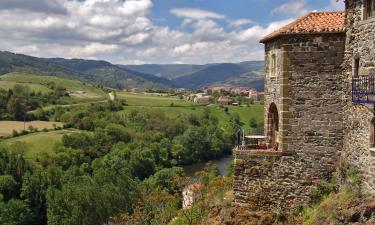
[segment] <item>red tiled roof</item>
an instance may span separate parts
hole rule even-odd
[[[344,28],[345,12],[312,12],[283,27],[261,39],[261,43],[267,42],[281,35],[290,34],[300,34],[321,33],[337,33],[344,32]]]

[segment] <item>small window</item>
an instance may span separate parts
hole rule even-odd
[[[276,71],[277,65],[276,54],[272,54],[271,56],[270,67],[270,77],[276,77]]]
[[[375,119],[374,117],[371,121],[370,128],[370,148],[375,148]]]
[[[364,6],[364,19],[372,18],[375,17],[375,0],[365,0],[364,3],[365,3]]]
[[[353,77],[357,77],[359,76],[359,72],[360,60],[359,58],[355,58],[353,64]]]

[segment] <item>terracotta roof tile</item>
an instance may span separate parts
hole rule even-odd
[[[324,33],[333,33],[344,32],[344,28],[345,12],[312,12],[283,27],[261,39],[261,43],[267,42],[281,35],[290,34],[295,34]]]

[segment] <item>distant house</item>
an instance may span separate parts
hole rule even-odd
[[[217,102],[222,105],[228,105],[232,103],[232,101],[229,96],[222,96],[218,98]]]
[[[195,103],[203,104],[207,104],[210,103],[211,99],[210,100],[210,96],[196,96],[193,101]]]
[[[229,87],[212,87],[211,89],[211,93],[215,93],[216,92],[223,95],[230,94],[231,92],[231,88]]]
[[[245,87],[236,87],[238,88],[234,88],[231,90],[231,94],[245,96],[247,96],[252,89],[253,91],[253,89]]]
[[[177,88],[176,91],[178,93],[182,93],[186,91],[186,89],[184,88]]]
[[[203,92],[204,90],[204,93],[208,94],[212,94],[212,88],[208,87],[204,87]]]
[[[133,88],[129,90],[133,93],[139,93],[140,92],[138,88]]]
[[[249,98],[254,100],[257,101],[258,101],[264,98],[264,92],[258,92],[258,91],[254,89],[255,90],[250,90],[248,96]]]

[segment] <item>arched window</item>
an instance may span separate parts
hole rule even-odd
[[[268,122],[267,120],[268,128],[268,134],[269,144],[270,144],[272,148],[277,148],[279,140],[278,141],[279,123],[279,118],[278,111],[277,107],[275,103],[271,103],[271,104],[268,111]]]
[[[272,78],[276,77],[277,65],[277,61],[276,54],[274,53],[272,54],[271,54],[269,66],[269,71],[271,79]]]
[[[370,148],[375,148],[375,117],[371,120],[370,125]]]
[[[353,77],[358,77],[359,75],[360,60],[359,57],[356,57],[353,62]]]

